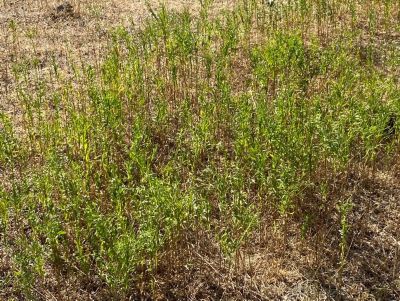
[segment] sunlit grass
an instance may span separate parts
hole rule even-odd
[[[399,19],[398,1],[385,1],[384,9],[378,11],[379,2],[369,0],[367,9],[356,1],[303,1],[292,1],[290,6],[278,1],[273,5],[265,5],[263,1],[245,1],[232,10],[210,18],[206,2],[197,17],[186,12],[151,11],[152,17],[134,33],[121,28],[114,31],[112,45],[101,67],[73,65],[74,77],[66,80],[60,73],[56,61],[48,77],[41,76],[34,61],[15,64],[14,73],[23,123],[17,125],[11,116],[0,114],[0,171],[4,173],[4,187],[0,190],[1,242],[11,253],[13,267],[6,281],[28,298],[34,297],[36,285],[54,273],[77,273],[85,277],[97,276],[119,297],[129,294],[146,274],[156,275],[159,263],[166,249],[184,249],[187,242],[186,233],[208,232],[219,246],[224,260],[230,260],[262,224],[266,212],[275,212],[274,218],[289,219],[299,211],[307,191],[329,195],[331,179],[348,170],[354,162],[373,165],[377,159],[388,158],[398,150],[398,122],[394,122],[389,136],[385,130],[390,119],[400,115],[400,93],[395,62],[399,61],[399,46],[376,44],[373,40],[382,29],[399,33],[391,22]],[[351,203],[337,200],[342,240],[337,247],[344,261],[348,228],[346,216],[351,209]],[[305,214],[304,235],[318,209]],[[325,201],[315,207],[327,206]]]

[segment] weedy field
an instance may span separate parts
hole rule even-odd
[[[3,1],[0,5],[1,49],[0,117],[0,299],[8,300],[400,300],[400,81],[400,4],[398,0],[301,0],[277,1],[245,0],[241,1],[157,2],[101,1],[95,2]]]

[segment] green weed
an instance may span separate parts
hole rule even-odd
[[[32,72],[36,64],[19,62],[14,68],[20,110],[23,117],[21,133],[15,133],[13,119],[0,113],[0,170],[16,168],[19,176],[6,175],[0,197],[1,241],[12,250],[13,264],[12,284],[28,298],[33,298],[37,284],[47,278],[49,269],[79,275],[83,278],[97,275],[117,299],[133,292],[138,283],[150,275],[155,276],[168,250],[184,248],[196,239],[196,233],[207,232],[219,246],[226,261],[252,237],[267,212],[277,212],[276,218],[288,220],[303,206],[303,192],[310,188],[328,193],[329,179],[349,169],[356,162],[372,164],[382,155],[388,157],[398,149],[398,121],[392,126],[396,129],[390,140],[384,138],[386,125],[391,116],[400,116],[400,96],[398,79],[385,72],[368,49],[367,59],[356,52],[361,36],[377,34],[381,18],[389,19],[396,8],[396,1],[385,1],[385,10],[360,11],[356,1],[301,1],[269,7],[262,1],[244,1],[231,10],[212,18],[209,13],[209,1],[204,2],[199,15],[171,12],[163,6],[158,12],[149,7],[151,17],[133,34],[122,28],[114,30],[112,45],[100,67],[72,64],[73,79],[64,79],[57,64],[53,61],[51,79]],[[343,261],[347,248],[349,204],[340,204],[340,257]],[[307,213],[300,231],[305,235],[314,218]],[[188,259],[177,256],[163,265],[177,265]],[[398,62],[397,48],[381,49],[375,51],[388,51]],[[365,16],[368,21],[366,29],[354,30]],[[348,18],[338,25],[339,19],[343,14]]]

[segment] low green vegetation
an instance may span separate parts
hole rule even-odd
[[[145,289],[150,292],[160,264],[176,265],[190,262],[190,258],[181,258],[180,252],[206,235],[217,245],[224,260],[234,264],[237,251],[249,241],[267,220],[304,220],[299,231],[305,237],[318,215],[327,212],[326,207],[337,208],[341,241],[336,247],[342,265],[348,246],[346,240],[350,230],[346,217],[352,209],[351,201],[333,195],[332,179],[346,173],[357,163],[373,167],[378,160],[389,165],[399,146],[400,89],[399,80],[400,47],[389,35],[400,31],[399,1],[358,1],[322,0],[276,1],[272,6],[254,0],[238,3],[234,9],[211,16],[208,0],[203,2],[200,14],[193,15],[188,12],[152,11],[149,20],[133,32],[121,27],[113,31],[109,52],[101,65],[71,64],[72,73],[66,77],[55,60],[46,74],[40,72],[40,64],[35,60],[16,63],[12,72],[17,86],[19,119],[1,112],[0,119],[0,244],[10,260],[10,269],[0,283],[28,299],[38,299],[37,291],[50,278],[56,277],[60,281],[72,273],[78,277],[99,279],[117,300],[139,290],[137,284],[147,279]],[[309,207],[309,195],[315,195],[313,207]]]

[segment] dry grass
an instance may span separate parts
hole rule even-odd
[[[60,66],[60,70],[66,78],[73,78],[73,66],[89,63],[99,67],[110,44],[110,32],[118,26],[123,26],[133,30],[150,16],[148,5],[156,10],[164,3],[168,9],[179,11],[187,9],[192,13],[198,13],[201,2],[184,0],[167,1],[147,0],[130,1],[122,0],[107,0],[91,1],[85,0],[65,1],[47,0],[43,1],[33,0],[21,0],[11,1],[5,0],[0,5],[0,100],[0,107],[16,119],[18,124],[22,123],[20,110],[16,105],[15,83],[12,68],[15,63],[28,63],[34,58],[38,64],[38,69],[31,65],[31,71],[32,81],[39,76],[48,76],[54,61]],[[233,7],[235,1],[219,0],[213,4],[213,13]],[[65,11],[60,7],[67,3],[71,5],[71,11]]]
[[[400,158],[396,155],[390,159],[377,160],[373,165],[357,162],[352,164],[348,171],[333,178],[331,198],[343,199],[352,198],[353,208],[348,218],[350,224],[349,243],[343,264],[337,252],[340,245],[340,217],[333,201],[321,210],[312,207],[321,200],[312,192],[299,202],[298,208],[291,219],[283,219],[274,211],[263,212],[261,227],[252,234],[252,238],[235,253],[235,264],[229,263],[222,258],[220,248],[207,231],[192,233],[187,231],[181,239],[185,247],[180,248],[179,241],[165,251],[156,272],[158,278],[151,278],[145,273],[137,283],[136,294],[130,299],[168,300],[400,300]],[[73,11],[57,11],[58,1],[5,1],[0,4],[0,71],[0,108],[14,117],[19,122],[20,110],[15,104],[15,84],[12,73],[13,64],[35,56],[39,60],[40,76],[46,76],[51,68],[52,60],[56,60],[67,77],[76,62],[90,62],[98,66],[102,61],[110,42],[109,29],[121,24],[132,29],[150,15],[144,1],[72,1]],[[97,276],[64,274],[47,266],[49,275],[54,275],[36,288],[37,300],[111,300],[115,297]],[[393,33],[385,33],[359,42],[361,48],[372,40],[375,45],[395,47],[400,46],[398,31]],[[0,246],[0,281],[10,270],[10,251]],[[245,80],[240,74],[248,74],[249,63],[238,58],[237,74],[233,75],[238,91]],[[166,1],[167,7],[179,10],[188,5],[192,12],[198,11],[200,6],[189,1]],[[315,218],[304,236],[299,230],[304,222],[303,213],[315,211]],[[13,287],[8,287],[0,296],[6,300],[23,300],[23,296],[17,294]],[[218,11],[231,6],[232,1],[216,1],[214,10]],[[382,71],[395,77],[399,75],[400,68],[393,67]],[[7,171],[0,168],[0,182],[7,184],[5,180]],[[377,65],[384,50],[376,55]],[[16,26],[14,31],[10,22],[15,22]],[[158,1],[150,2],[157,7]],[[32,67],[32,76],[37,76]]]
[[[149,296],[146,286],[152,279],[145,279],[137,291],[142,293],[132,297],[136,299],[169,300],[397,300],[400,296],[400,235],[398,229],[400,222],[400,180],[398,172],[399,166],[375,172],[364,166],[360,166],[337,183],[341,190],[340,194],[351,195],[355,206],[350,217],[352,225],[349,250],[346,255],[346,265],[340,266],[337,251],[340,239],[338,223],[339,215],[327,220],[322,218],[309,229],[312,233],[304,239],[299,232],[300,223],[293,222],[287,225],[277,225],[270,216],[265,218],[266,223],[237,254],[237,266],[227,265],[220,256],[219,248],[206,233],[202,235],[194,234],[197,239],[185,238],[193,243],[189,249],[171,250],[171,254],[165,253],[165,265],[161,263],[157,272],[157,280],[154,284],[154,291]],[[69,277],[60,282],[55,280],[45,284],[40,290],[43,300],[108,300],[112,297],[100,281],[93,278],[82,283],[82,278]],[[2,269],[7,269],[7,257],[3,257]],[[174,266],[167,265],[172,261]]]

